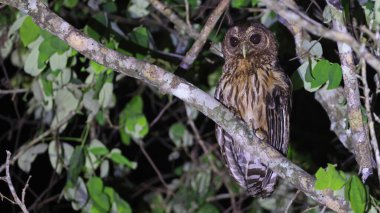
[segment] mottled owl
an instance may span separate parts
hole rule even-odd
[[[276,41],[274,35],[262,24],[250,22],[246,22],[232,27],[228,30],[222,43],[222,50],[225,61],[223,68],[223,73],[220,79],[215,92],[215,98],[223,104],[232,112],[246,123],[259,138],[268,143],[284,155],[287,154],[289,139],[289,119],[291,108],[291,96],[292,88],[291,81],[280,66],[278,58],[278,50]],[[221,151],[231,175],[241,187],[245,188],[250,195],[265,197],[270,196],[274,190],[278,175],[262,163],[258,157],[253,155],[238,143],[225,131],[218,124],[216,127],[216,137],[221,149]]]

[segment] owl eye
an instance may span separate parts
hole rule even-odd
[[[239,41],[237,37],[231,37],[230,40],[230,44],[232,47],[236,47],[239,43]]]
[[[259,44],[261,40],[261,35],[259,34],[253,34],[252,36],[251,34],[250,41],[254,44]]]

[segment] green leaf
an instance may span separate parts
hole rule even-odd
[[[351,207],[355,213],[363,213],[365,209],[367,201],[366,192],[366,190],[363,184],[359,178],[355,175],[350,178],[346,185],[346,189],[345,193],[346,195],[346,199],[350,200]]]
[[[232,0],[231,2],[231,6],[234,8],[240,8],[248,6],[251,2],[252,4],[252,0]]]
[[[147,120],[144,114],[136,114],[128,117],[125,124],[125,129],[124,127],[125,132],[131,135],[134,139],[142,138],[148,134],[149,130],[149,125]]]
[[[131,41],[145,48],[148,48],[149,39],[148,35],[148,31],[145,27],[139,26],[141,27],[134,28],[132,32],[129,35],[131,39]]]
[[[108,197],[103,191],[103,184],[102,180],[98,177],[92,177],[87,183],[87,187],[91,198],[94,202],[95,206],[93,206],[102,212],[103,211],[108,212],[110,209],[111,205]]]
[[[79,0],[64,0],[63,3],[63,5],[69,8],[73,8],[77,5],[78,1]]]
[[[311,83],[311,87],[314,88],[318,87],[325,83],[328,80],[329,76],[330,66],[330,62],[326,60],[320,60],[315,66],[312,70],[311,75],[312,73],[313,80],[309,83]]]
[[[203,205],[198,209],[198,211],[196,212],[201,213],[219,213],[220,211],[213,205],[209,203],[207,203]]]
[[[34,41],[39,37],[41,29],[35,24],[30,16],[28,16],[24,21],[21,27],[20,28],[20,38],[24,46],[28,46],[30,43]]]
[[[251,4],[253,8],[254,7],[261,1],[259,0],[251,0]]]
[[[340,84],[342,79],[342,70],[340,65],[336,63],[333,63],[330,68],[329,75],[328,85],[327,89],[333,89],[337,88]]]
[[[69,46],[67,44],[57,37],[52,35],[50,35],[40,44],[39,49],[39,64],[45,63],[54,53],[62,54],[69,49]]]
[[[134,96],[128,103],[126,106],[127,113],[130,115],[142,113],[143,111],[143,101],[141,97],[142,96]]]
[[[120,198],[119,194],[115,192],[115,191],[113,188],[109,187],[105,187],[104,192],[109,196],[111,203],[115,204],[117,204],[112,206],[112,212],[118,212],[127,213],[131,213],[132,211],[131,207],[130,206],[127,202]]]
[[[125,144],[129,144],[129,139],[127,135],[131,136],[136,139],[141,138],[148,134],[149,130],[149,125],[147,120],[144,114],[142,113],[143,109],[143,101],[141,97],[139,96],[135,96],[130,100],[126,106],[122,111],[119,122],[121,124],[120,133]]]
[[[100,74],[106,71],[107,69],[106,67],[102,65],[97,63],[97,62],[91,60],[89,66],[90,64],[89,69],[89,71],[94,72],[96,74]]]
[[[326,170],[322,168],[319,168],[315,176],[316,176],[315,189],[319,190],[323,190],[324,189],[329,188],[333,190],[338,190],[343,187],[346,181],[345,178],[344,174],[339,172],[336,170],[334,165],[330,164],[328,164],[328,166]]]
[[[43,74],[40,79],[41,81],[45,96],[52,96],[53,92],[53,82],[47,79],[47,74]]]
[[[88,150],[95,155],[102,156],[107,155],[109,153],[109,149],[108,151],[107,147],[102,147],[98,146],[96,147],[92,147]]]
[[[84,158],[83,148],[80,146],[76,146],[70,160],[68,176],[69,180],[73,183],[75,183],[81,172],[85,162],[85,156]]]
[[[109,158],[114,162],[121,165],[124,165],[132,169],[135,169],[137,166],[137,164],[138,163],[129,161],[126,157],[122,155],[121,151],[118,149],[113,149],[112,148],[111,153]]]
[[[186,128],[182,123],[178,122],[173,124],[172,124],[169,129],[169,136],[170,138],[174,143],[177,147],[180,147],[182,142],[182,140],[186,130]]]

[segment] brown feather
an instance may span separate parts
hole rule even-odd
[[[278,65],[277,52],[277,46],[273,35],[266,28],[259,24],[251,24],[232,27],[227,33],[223,45],[223,52],[225,56],[225,63],[223,69],[223,74],[218,84],[215,94],[215,98],[221,102],[251,127],[253,131],[258,131],[267,137],[264,139],[275,148],[286,155],[289,139],[289,119],[291,96],[291,83],[288,77]],[[220,127],[216,126],[217,139],[226,162],[234,179],[253,196],[259,195],[265,197],[270,195],[273,191],[277,175],[260,162],[260,159],[244,151],[244,147],[239,147],[239,143],[235,143],[231,136]],[[247,58],[244,58],[237,48],[232,46],[228,43],[230,36],[237,36],[241,37],[240,43],[249,46]],[[251,44],[247,40],[252,33],[261,33],[263,41],[256,46]]]

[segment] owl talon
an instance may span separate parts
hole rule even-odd
[[[254,132],[257,137],[261,140],[262,140],[262,141],[267,139],[267,135],[266,131],[265,131],[260,128],[258,129],[256,129],[255,132]]]

